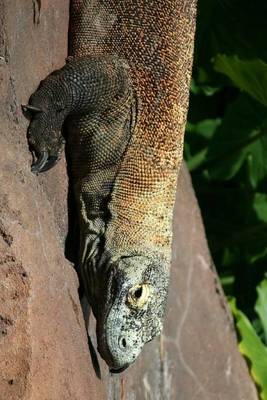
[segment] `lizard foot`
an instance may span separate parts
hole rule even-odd
[[[37,174],[44,172],[52,168],[59,160],[62,147],[64,143],[64,139],[61,133],[61,129],[51,126],[53,121],[48,113],[40,107],[32,105],[24,105],[22,108],[23,112],[26,117],[30,117],[31,121],[27,136],[30,149],[32,151],[34,160],[31,169],[32,173]]]
[[[36,160],[32,166],[32,172],[37,174],[45,171],[51,168],[58,160],[64,141],[62,134],[63,124],[67,117],[73,115],[89,115],[90,113],[102,115],[103,112],[106,119],[107,117],[106,111],[118,101],[126,96],[130,98],[131,91],[128,87],[130,82],[124,61],[115,59],[111,57],[82,57],[78,59],[69,58],[67,63],[59,70],[55,71],[43,80],[35,92],[30,96],[29,104],[22,107],[24,114],[30,118],[30,124],[28,130],[28,139],[30,147],[34,154]],[[116,118],[120,118],[118,124],[122,124],[122,118],[124,122],[123,110],[121,109]],[[131,104],[127,104],[127,113],[129,112]],[[122,129],[122,135],[125,135],[123,128]]]

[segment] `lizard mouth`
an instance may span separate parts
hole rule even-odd
[[[111,368],[109,369],[110,373],[115,374],[120,373],[124,371],[128,368],[130,364],[126,364],[126,365],[122,367],[117,369]]]
[[[105,361],[109,367],[109,371],[113,374],[117,374],[122,372],[128,368],[132,362],[128,362],[120,359],[122,357],[118,357],[117,348],[114,352],[114,348],[110,348],[109,343],[108,345],[109,341],[106,336],[107,335],[101,335],[101,339],[99,342],[97,350],[101,356]]]

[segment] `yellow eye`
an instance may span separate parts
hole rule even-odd
[[[136,285],[129,290],[127,298],[127,303],[128,303],[130,307],[137,308],[142,308],[147,302],[149,298],[150,292],[151,294],[151,289],[150,285],[146,284],[142,284],[144,285]]]

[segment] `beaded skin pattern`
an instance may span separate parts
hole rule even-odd
[[[119,1],[115,0],[91,1],[73,0],[70,27],[70,54],[76,56],[107,54],[117,55],[127,60],[130,67],[133,85],[138,97],[137,124],[129,146],[123,160],[113,189],[110,207],[112,217],[108,227],[107,237],[110,248],[119,248],[123,252],[130,247],[135,251],[160,251],[169,266],[172,230],[171,224],[177,176],[182,157],[184,128],[186,119],[193,47],[195,8],[195,2],[191,0],[157,0],[143,1],[129,0]]]

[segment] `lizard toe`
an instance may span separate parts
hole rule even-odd
[[[59,157],[55,155],[53,155],[49,157],[48,158],[46,162],[43,166],[39,172],[45,172],[49,170],[55,165],[56,165],[59,160]]]
[[[36,174],[40,173],[45,166],[47,162],[48,158],[49,160],[49,155],[47,151],[43,151],[38,157],[34,163],[32,164],[31,169],[32,173]]]
[[[50,154],[46,151],[42,151],[44,152],[41,152],[37,159],[34,162],[31,167],[31,172],[35,174],[38,174],[47,171],[53,167],[59,160],[59,156],[57,155],[48,155]]]

